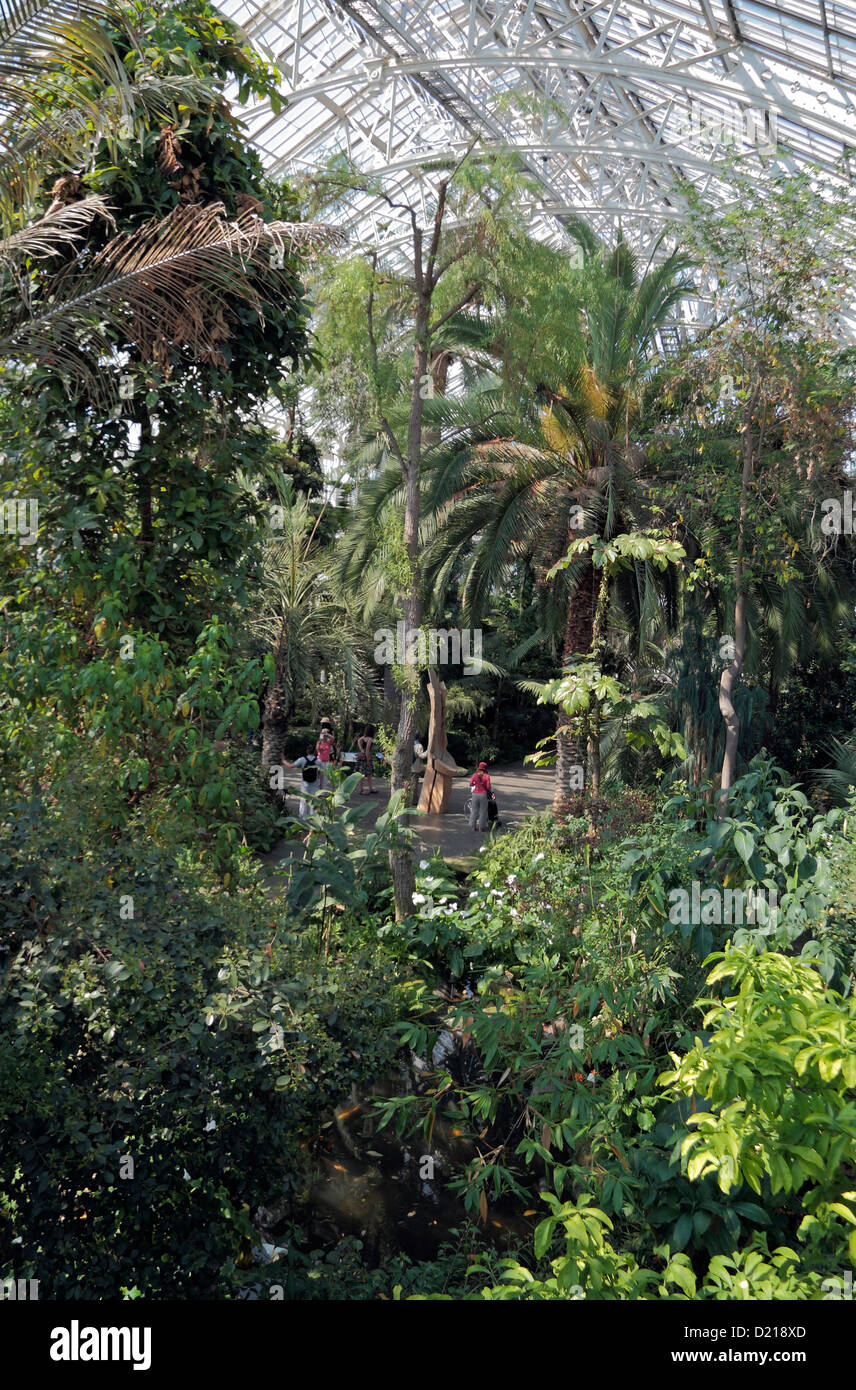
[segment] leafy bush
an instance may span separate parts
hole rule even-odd
[[[557,1232],[564,1237],[565,1251],[550,1262],[552,1273],[548,1278],[535,1278],[529,1268],[512,1259],[506,1260],[502,1283],[484,1286],[475,1296],[490,1300],[561,1300],[591,1298],[604,1301],[666,1299],[677,1300],[819,1300],[824,1297],[822,1271],[802,1268],[799,1254],[784,1246],[770,1251],[765,1238],[759,1235],[744,1249],[712,1257],[700,1281],[685,1254],[670,1255],[668,1247],[657,1252],[661,1270],[640,1266],[632,1254],[616,1250],[608,1238],[614,1223],[585,1197],[574,1203],[561,1204],[547,1193],[551,1214],[536,1229],[534,1244],[536,1256],[546,1256]]]
[[[820,1225],[827,1230],[837,1217],[856,1229],[856,1192],[850,1191],[856,1156],[856,1002],[826,987],[816,968],[777,953],[754,954],[751,949],[732,947],[715,957],[709,985],[732,979],[736,991],[723,998],[708,998],[704,1024],[709,1033],[705,1042],[697,1038],[692,1048],[659,1080],[670,1088],[670,1095],[698,1096],[698,1109],[685,1120],[691,1131],[680,1146],[689,1179],[712,1174],[726,1194],[741,1181],[758,1193],[794,1193],[811,1219],[800,1230]],[[856,1263],[856,1232],[850,1238],[851,1255]]]
[[[319,958],[313,937],[295,929],[252,883],[233,895],[190,857],[121,833],[105,840],[100,824],[83,825],[78,808],[61,800],[52,805],[7,801],[0,817],[0,888],[9,907],[2,942],[0,1012],[0,1277],[38,1277],[47,1296],[57,1298],[116,1298],[124,1285],[151,1297],[201,1298],[226,1295],[239,1278],[234,1265],[252,1240],[250,1213],[259,1203],[296,1193],[305,1180],[308,1142],[331,1107],[355,1084],[367,1084],[390,1062],[394,1050],[386,1030],[394,973],[347,951],[329,965]]]
[[[234,779],[236,791],[236,818],[243,830],[244,836],[250,848],[264,853],[270,850],[282,836],[284,823],[283,806],[270,784],[270,779],[261,767],[258,750],[234,745],[223,752],[223,761]]]
[[[714,819],[715,807],[702,795],[683,792],[665,799],[661,807],[662,821],[629,842],[623,864],[631,872],[629,891],[647,914],[659,920],[665,935],[679,930],[701,960],[733,934],[736,944],[751,943],[757,951],[771,947],[799,949],[806,959],[819,960],[828,980],[838,968],[850,969],[850,957],[837,956],[827,920],[829,905],[835,893],[828,854],[840,827],[841,811],[815,814],[800,789],[784,785],[784,773],[760,754],[732,789],[726,817]],[[677,890],[687,894],[694,881],[714,891],[715,905],[723,899],[721,889],[757,894],[758,906],[733,925],[716,921],[716,912],[708,917],[705,904],[676,920],[670,908]]]

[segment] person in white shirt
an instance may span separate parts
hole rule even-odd
[[[294,762],[284,762],[286,767],[297,768],[301,770],[301,797],[298,814],[303,819],[307,813],[307,796],[313,796],[320,789],[321,775],[321,768],[314,748],[310,743],[307,747],[305,754]]]

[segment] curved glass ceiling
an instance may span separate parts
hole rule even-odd
[[[515,147],[543,193],[523,209],[536,235],[557,241],[564,212],[583,214],[601,234],[610,236],[618,221],[644,254],[669,221],[682,218],[681,180],[690,178],[714,193],[722,161],[736,152],[756,167],[817,164],[848,177],[850,155],[856,156],[856,1],[822,0],[668,0],[650,5],[631,0],[270,0],[221,0],[221,8],[283,72],[287,109],[275,116],[266,102],[244,112],[252,138],[272,171],[288,176],[313,170],[335,152],[347,151],[361,168],[387,172],[387,188],[419,200],[419,164],[429,156],[463,151],[476,134],[487,144]],[[353,209],[353,232],[393,251],[403,232],[368,196]]]

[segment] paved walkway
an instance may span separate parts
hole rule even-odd
[[[490,770],[492,787],[495,793],[502,826],[491,833],[502,833],[520,822],[527,816],[548,810],[552,800],[555,775],[553,769],[537,770],[521,763]],[[470,831],[463,812],[470,795],[469,782],[470,771],[467,776],[453,780],[449,811],[442,815],[418,815],[412,818],[412,827],[419,837],[422,847],[430,851],[439,850],[445,858],[453,861],[475,855],[485,836]]]
[[[462,810],[469,796],[469,773],[453,780],[449,812],[444,814],[416,815],[409,819],[418,838],[421,852],[432,853],[438,849],[449,863],[465,866],[476,858],[479,846],[487,839],[484,835],[470,831]],[[491,833],[502,834],[529,815],[541,813],[549,809],[553,795],[555,774],[553,769],[538,769],[519,763],[490,769],[491,781],[496,797],[502,826]],[[276,875],[279,862],[301,852],[299,842],[283,840],[263,858],[272,875]],[[371,808],[361,824],[368,829],[387,804],[387,784],[378,782],[379,794],[371,799]]]

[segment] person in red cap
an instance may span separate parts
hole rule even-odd
[[[472,794],[469,828],[474,831],[486,831],[488,827],[488,797],[491,790],[491,785],[487,763],[482,760],[470,780],[470,787]]]

